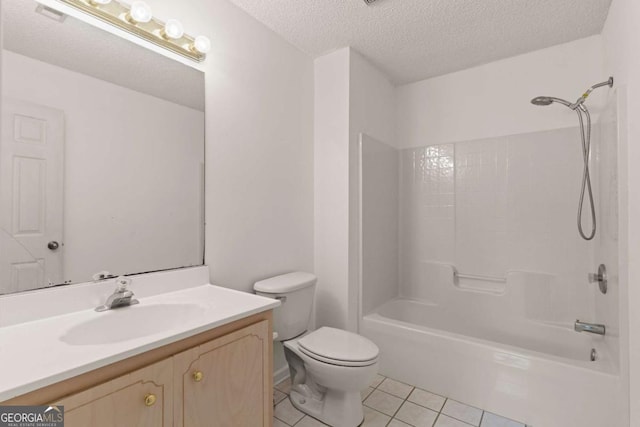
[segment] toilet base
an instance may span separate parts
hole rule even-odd
[[[284,342],[285,356],[289,366],[292,384],[290,394],[290,402],[300,411],[320,421],[333,427],[358,427],[363,423],[364,415],[361,393],[373,380],[378,370],[377,360],[366,366],[344,366],[331,364],[317,360],[308,356],[299,349],[296,338]]]
[[[356,427],[362,424],[364,417],[361,396],[360,392],[343,392],[327,390],[321,400],[317,399],[312,396],[308,397],[297,391],[292,389],[290,393],[290,398],[292,405],[302,412],[320,421],[333,427]]]

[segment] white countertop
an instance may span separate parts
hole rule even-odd
[[[280,305],[279,301],[212,285],[206,284],[198,286],[141,298],[138,305],[100,313],[95,312],[93,308],[6,326],[0,328],[0,402],[111,364],[254,314],[272,309]],[[71,330],[106,315],[116,316],[124,310],[139,310],[163,304],[198,306],[195,314],[184,317],[174,313],[175,322],[163,318],[163,324],[171,325],[165,330],[115,342],[89,344],[67,339]],[[132,322],[126,328],[144,327],[143,322]],[[145,313],[142,311],[126,315]]]

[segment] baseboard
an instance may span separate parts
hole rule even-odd
[[[290,375],[288,365],[286,365],[274,372],[274,385],[279,383],[287,379]]]

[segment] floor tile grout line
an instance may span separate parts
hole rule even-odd
[[[446,406],[446,404],[449,399],[450,398],[445,398],[445,400],[442,406],[438,412],[440,413],[438,414],[442,414],[445,406]]]
[[[403,401],[398,408],[391,417],[391,420],[393,420],[398,412],[402,406],[406,401],[406,399]],[[390,393],[386,392],[383,390],[378,390],[381,392],[388,395],[396,398],[401,399],[401,398]],[[383,413],[382,412],[365,404],[363,400],[363,405],[368,407],[369,408],[381,413],[387,416],[391,415]]]
[[[441,413],[440,411],[435,411],[432,409],[414,402],[409,401],[408,399],[411,394],[417,387],[413,386],[413,388],[399,409],[404,405],[404,403],[408,402],[420,407],[436,413],[436,417],[431,427],[435,426],[436,423]],[[398,419],[394,416],[391,420],[396,419],[406,424],[413,426],[413,425],[402,420]],[[447,399],[448,398],[445,398],[445,403]],[[444,402],[442,406],[444,407]],[[425,391],[427,390],[422,390]]]
[[[439,412],[436,417],[436,418],[433,423],[432,426],[432,427],[436,426],[436,425],[438,421],[438,420],[442,414],[443,413]]]
[[[278,420],[288,426],[291,427],[291,425],[284,421],[280,419],[274,415],[273,418],[277,419]]]
[[[400,405],[397,410],[396,410],[391,418],[392,420],[396,418],[395,417],[402,407],[406,401],[405,399]]]
[[[363,406],[365,406],[369,409],[382,415],[385,416],[389,417],[389,415],[382,412],[373,408],[363,404]],[[390,418],[389,423],[395,418],[391,417],[391,420]],[[363,420],[363,424],[364,422],[366,420]],[[387,424],[388,426],[388,423]]]
[[[425,408],[438,413],[438,414],[441,413],[442,409],[443,409],[446,402],[446,401],[450,399],[446,397],[420,388],[416,386],[415,385],[412,391],[409,395],[406,400],[410,402],[423,408]],[[415,390],[420,390],[442,398],[444,399],[444,401],[440,409],[438,410],[433,409],[421,404],[420,403],[408,400],[411,395]]]
[[[410,401],[407,398],[407,402],[411,403],[422,408],[435,412],[440,415],[442,408],[439,410],[435,410],[431,408],[427,407],[416,402]],[[445,397],[445,403],[447,399]],[[444,406],[444,402],[442,406],[443,408]]]
[[[404,403],[408,402],[420,407],[437,413],[438,414],[440,414],[445,405],[447,400],[449,400],[450,399],[436,394],[434,393],[429,392],[426,390],[422,390],[427,392],[444,398],[446,400],[445,401],[442,406],[438,411],[415,402],[409,401],[408,398],[411,394],[410,392],[406,399],[405,398],[393,417],[395,417],[395,415],[404,404]],[[396,396],[383,390],[378,390],[381,392],[393,397],[400,399],[403,399],[398,396]],[[375,389],[367,396],[367,398],[363,400],[363,405],[364,405],[370,408],[371,409],[375,409],[365,404],[364,401],[368,399]],[[417,387],[413,387],[412,391],[416,389],[417,389]],[[388,416],[390,415],[386,414],[384,414]],[[379,412],[381,411],[376,411]]]
[[[441,411],[441,413],[447,416],[448,417],[461,422],[467,425],[474,427],[479,427],[482,421],[483,416],[486,411],[480,408],[475,407],[459,401],[450,398],[446,398],[445,403],[444,405],[443,403],[443,410],[446,403],[449,400],[451,400],[465,406],[479,410],[482,412],[479,425],[477,426],[476,426],[465,421],[448,414]]]
[[[478,426],[480,425],[476,426],[473,424],[471,424],[454,416],[444,413],[441,414],[448,416],[446,417],[448,417],[461,422],[472,427],[480,427]],[[482,411],[483,413],[481,416],[480,422],[482,421],[482,417],[484,413],[484,411]],[[480,408],[475,408],[478,409]],[[459,403],[461,403],[460,401]],[[468,404],[467,406],[469,406]]]
[[[441,414],[446,416],[450,418],[460,422],[466,425],[467,426],[474,427],[478,427],[480,426],[476,426],[465,421],[459,419],[451,415],[445,413],[441,413]]]

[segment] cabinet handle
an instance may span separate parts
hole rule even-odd
[[[197,371],[193,373],[193,380],[196,382],[201,382],[204,376],[202,372],[201,371]]]
[[[145,397],[144,402],[147,407],[150,407],[156,404],[157,399],[156,395],[152,394],[147,394]]]

